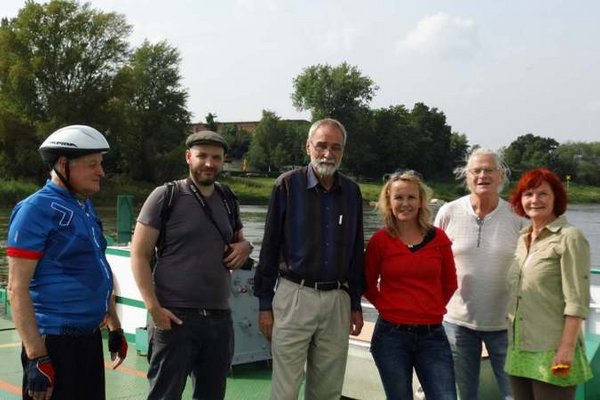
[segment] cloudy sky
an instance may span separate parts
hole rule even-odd
[[[209,112],[217,114],[219,121],[258,120],[262,109],[273,110],[283,118],[309,118],[309,113],[296,111],[291,103],[292,81],[307,66],[326,63],[336,65],[344,61],[356,66],[380,87],[370,106],[379,107],[402,104],[410,108],[419,101],[444,112],[453,131],[465,133],[470,143],[496,149],[527,133],[553,138],[562,143],[569,141],[600,141],[600,0],[458,0],[452,1],[426,0],[211,0],[91,0],[93,8],[123,13],[134,29],[129,42],[136,46],[146,38],[153,42],[165,40],[179,49],[182,59],[183,84],[189,91],[188,107],[198,122]],[[0,0],[0,16],[13,17],[25,1]]]

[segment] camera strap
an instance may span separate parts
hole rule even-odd
[[[226,245],[230,248],[230,243],[225,236],[217,224],[214,218],[212,211],[208,205],[206,200],[193,181],[188,177],[186,181],[192,193],[197,201],[201,206],[207,217],[215,227],[219,233],[223,240]],[[224,198],[222,198],[225,208],[229,213],[229,206]],[[214,189],[218,194],[218,190]]]

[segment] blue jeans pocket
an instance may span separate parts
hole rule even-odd
[[[428,330],[424,327],[407,327],[391,323],[380,318],[376,324],[371,345],[371,351],[375,362],[380,374],[387,398],[392,399],[412,398],[412,383],[413,369],[415,370],[426,393],[427,398],[443,400],[456,398],[453,365],[449,344],[443,326],[432,327]]]

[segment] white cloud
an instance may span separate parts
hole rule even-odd
[[[480,48],[477,27],[473,19],[468,18],[454,17],[441,12],[434,15],[427,16],[423,18],[418,22],[416,27],[412,30],[402,39],[398,41],[397,48],[400,51],[410,51],[430,56],[446,58],[471,58]]]

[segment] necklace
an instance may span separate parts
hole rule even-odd
[[[398,233],[397,238],[405,245],[410,249],[420,245],[423,241],[425,236],[421,229],[419,228],[412,229],[412,228],[404,231],[403,234]]]
[[[416,243],[413,241],[409,242],[411,243],[404,242],[406,246],[410,249],[411,249],[418,246],[422,243],[423,239],[424,238],[420,238],[420,241],[417,243]]]

